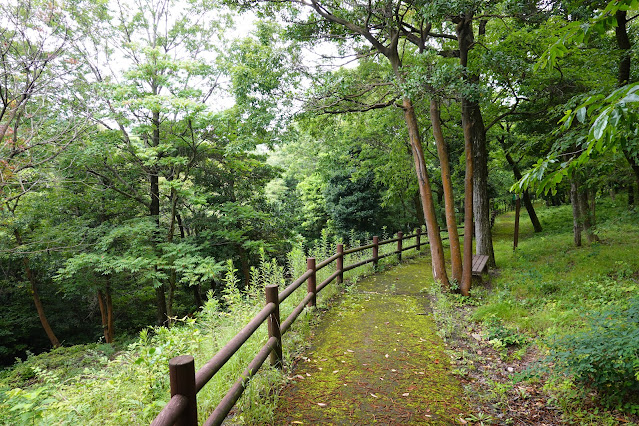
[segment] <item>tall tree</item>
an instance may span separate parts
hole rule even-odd
[[[119,136],[119,152],[143,172],[137,179],[147,179],[147,190],[141,190],[139,182],[124,179],[121,171],[104,163],[103,167],[92,170],[108,187],[146,206],[150,218],[155,222],[157,229],[154,240],[158,251],[162,242],[173,243],[179,212],[179,200],[186,195],[191,172],[207,147],[203,135],[209,125],[208,101],[218,86],[219,71],[212,64],[215,54],[214,39],[221,33],[219,24],[225,17],[216,15],[207,3],[195,0],[184,3],[168,0],[137,0],[132,3],[117,1],[112,11],[97,16],[103,20],[95,22],[83,21],[96,29],[76,44],[78,54],[91,72],[99,102],[91,102],[102,110],[95,110],[95,118],[107,128],[116,125],[114,130]],[[174,274],[170,273],[166,279],[154,279],[158,323],[163,323],[171,313],[171,303],[176,284]],[[119,59],[125,72],[109,65]]]
[[[83,134],[86,129],[86,118],[73,106],[72,81],[68,70],[75,62],[65,53],[70,43],[69,27],[65,15],[56,5],[32,1],[3,3],[0,7],[0,88],[0,226],[15,239],[15,251],[20,253],[25,275],[30,285],[34,303],[43,327],[53,346],[60,346],[59,341],[45,315],[42,301],[39,296],[37,272],[33,268],[26,246],[30,237],[26,234],[30,228],[20,221],[21,204],[24,198],[46,186],[51,178],[51,172],[48,168],[56,157]]]
[[[344,4],[340,2],[311,0],[307,2],[290,2],[310,9],[314,14],[308,17],[307,21],[299,27],[304,34],[314,32],[314,37],[328,39],[340,38],[345,31],[350,37],[362,42],[377,54],[386,58],[394,76],[394,83],[400,87],[406,85],[401,50],[404,23],[414,11],[410,3],[398,2],[374,2],[362,3],[356,2]],[[412,99],[405,91],[400,99],[408,132],[420,193],[421,201],[430,243],[434,279],[448,287],[448,276],[446,270],[443,250],[429,178],[427,171],[419,125]]]

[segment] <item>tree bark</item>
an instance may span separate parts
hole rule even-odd
[[[111,291],[111,276],[107,275],[106,279],[105,294],[106,298],[107,316],[107,322],[109,341],[107,342],[112,343],[114,340],[115,331],[114,322],[113,305]]]
[[[473,150],[472,138],[470,137],[471,129],[471,124],[468,120],[467,114],[464,114],[463,111],[466,106],[466,101],[462,98],[462,126],[464,131],[465,151],[465,187],[464,210],[464,240],[463,273],[460,290],[463,296],[468,296],[471,288],[472,278],[473,216],[473,177],[474,173]]]
[[[616,40],[618,48],[622,51],[622,55],[619,64],[617,85],[620,87],[626,84],[630,83],[631,71],[631,53],[632,45],[628,35],[627,26],[628,21],[627,16],[627,11],[617,11],[615,15],[617,23],[615,30]],[[639,190],[639,164],[633,154],[626,149],[623,149],[624,155],[633,170],[635,177],[635,184]],[[629,197],[629,204],[630,204],[634,204],[634,195],[631,203]]]
[[[473,145],[473,210],[475,221],[476,254],[489,255],[489,266],[496,266],[493,248],[490,221],[490,211],[488,191],[488,157],[485,126],[479,103],[475,100],[468,97],[463,97],[462,120],[466,122],[469,127],[464,133],[465,138],[470,138]],[[473,17],[472,13],[463,15],[456,20],[456,31],[460,55],[460,64],[466,71],[465,80],[471,83],[476,83],[480,80],[477,74],[467,75],[468,55],[474,44],[474,36],[472,27]]]
[[[101,320],[103,329],[103,333],[106,343],[112,343],[114,335],[113,322],[113,318],[112,305],[109,286],[108,284],[104,294],[101,289],[97,291],[98,302],[101,314]]]
[[[439,105],[435,99],[431,99],[430,104],[430,117],[440,163],[443,191],[444,195],[445,215],[449,238],[451,257],[451,278],[461,285],[462,279],[462,262],[459,238],[456,221],[453,190],[447,144],[442,133]]]
[[[434,279],[442,284],[446,288],[450,287],[446,270],[442,241],[435,211],[432,193],[426,168],[417,119],[411,100],[405,97],[403,101],[404,117],[408,130],[419,187],[423,211],[430,245],[433,274]]]
[[[578,247],[582,245],[582,239],[581,235],[582,231],[582,220],[579,206],[578,183],[575,176],[571,181],[570,196],[572,208],[573,218],[573,228],[574,244]]]
[[[582,228],[585,232],[587,237],[588,243],[592,243],[599,240],[598,236],[593,232],[594,225],[595,225],[591,207],[588,198],[587,192],[582,185],[578,190],[579,213],[581,217],[583,226]]]
[[[104,296],[101,290],[97,289],[97,296],[101,317],[101,322],[103,331],[103,335],[106,343],[110,343],[109,338],[108,327],[108,323],[106,309],[106,305]]]
[[[26,276],[30,284],[30,288],[36,310],[42,326],[53,347],[56,348],[61,346],[59,341],[52,329],[47,319],[37,288],[37,284],[34,273],[30,267],[30,262],[28,257],[24,256],[22,260]],[[19,246],[23,244],[22,238],[18,230],[14,230],[14,235]]]

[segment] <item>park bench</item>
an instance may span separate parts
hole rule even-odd
[[[489,255],[473,255],[472,260],[472,276],[478,276],[481,282],[481,277],[483,273],[488,273],[488,263]]]

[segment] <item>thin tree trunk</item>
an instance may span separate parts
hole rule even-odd
[[[238,251],[240,258],[241,269],[241,273],[244,279],[244,285],[247,289],[250,284],[250,266],[248,260],[248,255],[245,248],[241,244],[237,244]]]
[[[451,257],[451,278],[461,285],[462,279],[462,261],[460,245],[455,214],[454,198],[447,145],[442,132],[439,105],[435,99],[431,99],[430,104],[430,117],[433,131],[433,135],[436,143],[441,169],[442,181],[445,209],[445,216],[449,238]]]
[[[167,241],[169,244],[173,242],[174,238],[176,221],[176,210],[178,197],[174,188],[172,188],[170,196],[171,204],[169,223],[169,230],[167,236]],[[173,317],[173,303],[175,295],[177,279],[177,275],[174,267],[169,274],[169,292],[166,304],[166,312],[169,319]]]
[[[542,227],[534,209],[528,190],[525,190],[522,196],[524,203],[526,209],[534,229],[534,232],[537,233],[542,231]],[[513,171],[515,179],[519,182],[522,178],[522,175],[517,164],[512,157],[506,150],[502,142],[502,147],[504,150],[507,161],[511,167]]]
[[[201,284],[197,284],[193,286],[192,287],[194,297],[194,301],[196,306],[198,310],[204,305],[204,303],[201,292]]]
[[[158,233],[160,223],[159,219],[160,209],[159,178],[159,173],[158,166],[155,165],[150,168],[149,177],[150,186],[149,187],[150,195],[149,214],[156,224]],[[165,288],[164,284],[161,283],[155,287],[156,297],[157,321],[158,325],[163,325],[168,316],[167,311]],[[160,113],[155,110],[152,114],[152,124],[153,125],[151,146],[155,147],[159,146],[160,138]],[[154,93],[158,89],[154,87]]]
[[[105,294],[106,298],[107,318],[108,335],[109,337],[108,343],[112,343],[114,340],[115,331],[114,322],[113,305],[112,301],[111,288],[111,276],[107,274],[106,279]]]
[[[599,240],[598,236],[594,232],[594,222],[590,205],[588,199],[587,191],[583,188],[579,188],[578,195],[580,215],[582,219],[583,227],[583,231],[585,231],[587,237],[588,243],[592,243]]]
[[[425,221],[430,245],[433,274],[434,279],[439,282],[447,289],[449,288],[449,283],[445,265],[443,247],[436,215],[430,183],[425,165],[425,161],[417,119],[411,100],[407,98],[403,99],[404,118],[407,125],[419,187]]]
[[[113,311],[110,286],[110,279],[107,274],[107,282],[104,294],[101,289],[97,291],[97,295],[101,314],[101,319],[105,341],[107,343],[113,343],[114,337]]]
[[[582,240],[581,236],[582,230],[582,219],[580,214],[578,189],[578,183],[575,176],[571,181],[570,197],[571,201],[573,216],[573,226],[574,244],[578,247],[582,245]]]
[[[101,290],[97,290],[97,296],[98,302],[101,315],[101,322],[103,331],[103,335],[106,343],[111,343],[109,339],[108,322],[106,308],[105,298]]]
[[[33,272],[30,267],[30,263],[28,257],[24,256],[22,260],[26,275],[27,278],[30,284],[30,288],[35,306],[42,326],[51,344],[55,348],[60,347],[60,343],[52,329],[46,317],[43,306],[37,288],[37,283]],[[23,243],[19,230],[15,230],[14,233],[15,238],[18,245],[22,245]]]

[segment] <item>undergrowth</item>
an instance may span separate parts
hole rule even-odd
[[[576,248],[573,243],[571,210],[569,205],[549,208],[538,206],[537,211],[544,229],[541,233],[535,234],[526,215],[522,209],[522,233],[517,251],[512,248],[513,212],[498,218],[494,228],[496,260],[500,271],[491,279],[492,289],[472,315],[472,319],[483,324],[488,339],[498,338],[504,345],[532,342],[542,355],[541,364],[534,370],[545,372],[546,388],[552,403],[563,410],[566,421],[582,424],[615,424],[613,409],[628,413],[639,413],[636,396],[639,385],[639,318],[637,314],[639,303],[635,297],[639,288],[639,211],[628,208],[621,196],[615,201],[605,198],[597,201],[597,220],[596,233],[601,241]]]
[[[137,339],[122,346],[99,344],[64,347],[20,361],[11,369],[0,374],[0,425],[108,424],[135,425],[149,424],[169,399],[168,361],[173,357],[187,354],[195,356],[196,370],[207,361],[248,323],[264,305],[264,286],[274,284],[284,289],[289,277],[298,277],[306,271],[306,256],[301,246],[295,246],[288,255],[288,265],[281,265],[263,255],[260,264],[251,269],[251,283],[245,291],[239,291],[237,272],[232,263],[228,263],[224,280],[226,284],[220,301],[211,296],[196,318],[176,320],[172,327],[150,327],[141,331]],[[277,396],[277,390],[286,379],[286,369],[303,348],[317,314],[306,309],[283,338],[284,372],[264,365],[248,386],[233,413],[232,421],[240,425],[267,421],[272,418]],[[240,375],[268,338],[265,323],[198,394],[198,410],[200,423],[204,421]],[[308,251],[319,262],[335,253],[336,242],[326,234]],[[285,319],[306,295],[304,285],[280,305],[281,319]],[[344,287],[331,283],[318,296],[318,306],[326,306]],[[345,280],[355,281],[374,270],[370,264],[345,273]],[[345,266],[371,256],[371,250],[345,255]],[[330,276],[335,269],[332,265],[317,272],[318,284]],[[393,252],[397,246],[391,244],[380,247],[380,255]],[[380,260],[380,267],[396,262],[395,256]],[[348,246],[361,246],[363,241],[353,240]],[[417,253],[411,249],[403,255],[409,257]],[[405,241],[405,245],[414,244],[414,239]]]

